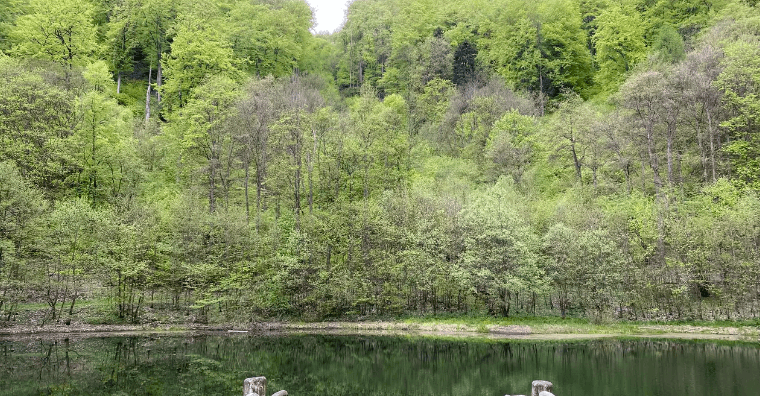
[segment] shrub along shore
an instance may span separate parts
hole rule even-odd
[[[498,318],[487,316],[431,316],[388,318],[349,318],[331,321],[273,320],[238,322],[194,323],[191,318],[179,316],[170,318],[165,322],[153,322],[137,324],[119,323],[99,323],[95,317],[90,318],[89,322],[76,320],[68,323],[19,323],[0,327],[0,336],[53,338],[148,334],[229,333],[270,334],[303,334],[320,333],[350,335],[374,334],[379,335],[465,337],[500,339],[565,340],[611,337],[637,337],[720,340],[733,341],[760,341],[760,321],[675,321],[671,322],[610,320],[602,322],[594,322],[583,318],[533,317]]]

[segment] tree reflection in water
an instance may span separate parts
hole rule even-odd
[[[639,340],[602,340],[571,342],[545,342],[462,340],[394,337],[313,335],[281,336],[256,336],[251,334],[231,336],[206,335],[192,336],[147,336],[18,341],[0,341],[0,395],[64,394],[69,395],[236,395],[240,393],[243,379],[255,375],[267,376],[271,389],[287,389],[291,395],[326,394],[335,395],[496,395],[527,392],[531,381],[539,377],[555,383],[555,393],[562,396],[615,394],[620,395],[719,395],[758,394],[753,383],[742,379],[753,378],[760,369],[760,347],[756,344]]]

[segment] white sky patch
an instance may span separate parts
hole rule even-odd
[[[314,31],[318,33],[326,31],[332,33],[338,29],[343,22],[346,7],[348,0],[307,0],[307,2],[315,11],[316,26],[314,27]]]

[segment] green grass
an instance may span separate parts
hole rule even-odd
[[[649,325],[682,325],[706,327],[742,327],[751,326],[760,327],[760,318],[755,319],[750,319],[733,321],[723,320],[712,321],[698,320],[687,320],[665,321],[646,321],[636,322],[639,323]]]
[[[526,316],[517,316],[506,318],[501,318],[484,315],[464,315],[440,314],[439,315],[407,316],[396,318],[395,321],[410,324],[437,325],[463,325],[474,328],[477,332],[485,332],[492,326],[506,326],[515,325],[530,326],[532,334],[618,334],[622,335],[649,334],[660,334],[678,330],[677,326],[689,326],[704,327],[716,330],[728,327],[756,327],[760,326],[760,321],[756,320],[732,321],[673,321],[669,322],[659,321],[634,321],[610,319],[603,321],[595,321],[585,318],[570,317],[564,318],[553,316],[546,317]],[[652,326],[662,326],[663,328],[651,329]]]
[[[527,325],[531,326],[544,325],[563,325],[584,326],[592,324],[590,320],[582,318],[567,318],[563,319],[559,317],[516,316],[506,318],[502,318],[484,315],[465,315],[440,314],[436,315],[412,316],[402,316],[395,320],[407,323],[442,324],[463,324],[472,326],[487,325],[503,326],[512,325]]]
[[[599,320],[578,317],[536,316],[519,315],[506,318],[490,316],[482,312],[467,314],[408,315],[398,316],[366,317],[352,317],[334,318],[329,321],[341,322],[340,326],[349,330],[355,322],[356,329],[366,328],[357,323],[368,322],[390,322],[389,328],[400,331],[451,332],[474,332],[484,334],[499,331],[494,327],[505,326],[529,326],[531,334],[575,334],[632,336],[646,334],[682,333],[707,334],[735,334],[738,332],[729,328],[737,328],[740,335],[751,336],[760,335],[760,320],[726,321],[633,321],[613,319]],[[78,301],[75,308],[75,314],[72,318],[79,322],[94,325],[106,325],[133,324],[116,316],[114,301],[110,299],[105,297]],[[141,322],[147,323],[178,326],[182,328],[192,319],[186,315],[186,310],[174,310],[167,307],[158,307],[149,310],[146,302],[146,311],[141,313]],[[16,323],[23,324],[31,318],[49,310],[49,306],[44,303],[24,303],[19,306],[20,314]],[[284,321],[293,324],[313,325],[318,328],[320,323],[328,322],[303,318],[260,318],[259,321]],[[213,315],[207,323],[212,325],[232,324],[227,316]],[[66,306],[64,316],[68,317]]]
[[[45,303],[37,302],[33,303],[19,303],[17,308],[19,311],[24,310],[28,311],[49,309],[49,305]]]

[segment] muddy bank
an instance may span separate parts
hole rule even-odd
[[[594,329],[590,332],[564,327],[553,327],[539,326],[535,328],[525,325],[501,325],[476,326],[465,324],[416,323],[392,322],[328,322],[306,323],[282,322],[260,322],[249,324],[201,325],[197,324],[171,325],[94,325],[86,324],[31,326],[13,326],[0,329],[0,339],[23,339],[34,338],[57,339],[135,335],[158,335],[227,334],[231,335],[248,336],[259,334],[319,334],[364,335],[421,336],[466,338],[541,340],[573,340],[617,337],[660,338],[692,340],[715,340],[760,342],[759,330],[755,327],[706,327],[677,325],[639,326],[633,329],[627,328],[625,332],[606,329]]]
[[[269,331],[278,331],[290,333],[309,334],[368,335],[382,335],[405,336],[411,335],[441,337],[530,340],[539,340],[554,341],[611,338],[619,337],[640,338],[657,338],[691,340],[747,341],[760,342],[757,328],[734,328],[682,326],[658,326],[647,331],[637,329],[634,333],[612,331],[587,333],[581,332],[566,332],[567,328],[558,328],[554,329],[543,327],[534,329],[527,325],[493,326],[477,327],[460,324],[414,324],[389,322],[347,323],[338,323],[277,324],[269,325]]]
[[[73,324],[71,325],[57,325],[35,326],[23,325],[0,328],[0,339],[9,339],[14,340],[35,338],[44,339],[77,339],[81,338],[157,334],[175,335],[195,333],[226,331],[229,326],[222,328],[218,326],[190,325],[106,325]]]

